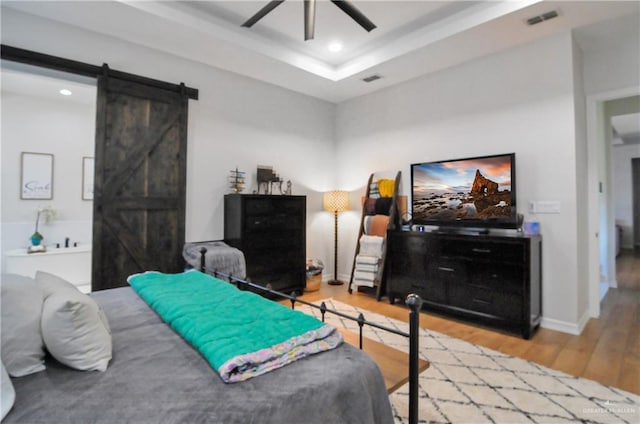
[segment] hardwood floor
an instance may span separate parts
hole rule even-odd
[[[631,258],[621,255],[618,276],[619,288],[609,290],[601,305],[601,315],[599,319],[590,319],[581,335],[577,336],[542,328],[529,340],[445,318],[425,312],[421,314],[420,326],[518,357],[573,375],[590,379],[640,395],[640,255],[629,253]],[[386,315],[407,322],[408,309],[401,305],[391,305],[384,299],[378,303],[373,296],[355,292],[350,295],[347,290],[347,285],[332,287],[323,282],[319,291],[306,293],[303,297],[307,301],[315,301],[330,297],[345,303]]]
[[[640,250],[622,250],[620,254],[616,259],[616,277],[618,284],[618,288],[626,288],[640,290]]]

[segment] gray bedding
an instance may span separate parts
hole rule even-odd
[[[48,358],[45,371],[12,380],[16,391],[16,404],[2,423],[291,423],[392,423],[393,419],[389,400],[380,370],[370,357],[352,346],[345,344],[335,349],[306,358],[264,375],[239,383],[225,384],[201,356],[164,323],[129,287],[92,293],[92,297],[102,306],[109,319],[113,338],[114,356],[106,372],[83,372],[70,369]]]
[[[221,241],[208,241],[204,242],[193,242],[185,243],[183,250],[183,258],[190,266],[196,269],[201,269],[201,254],[200,250],[204,247],[208,250],[205,255],[205,267],[208,272],[215,270],[242,279],[246,279],[246,267],[245,258],[243,252],[236,248],[232,247]]]

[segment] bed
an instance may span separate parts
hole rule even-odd
[[[293,423],[297,422],[314,423],[388,423],[393,421],[388,395],[379,369],[369,356],[348,344],[298,360],[281,368],[239,383],[224,383],[204,358],[177,334],[129,287],[93,292],[90,297],[102,308],[108,319],[112,338],[113,354],[106,371],[76,371],[49,357],[45,361],[46,370],[11,379],[15,390],[15,403],[2,423],[199,423]]]

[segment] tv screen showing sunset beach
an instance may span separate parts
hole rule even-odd
[[[477,219],[486,220],[512,218],[512,172],[513,154],[486,157],[425,163],[412,165],[412,217],[414,222],[421,223],[437,220],[439,221]]]

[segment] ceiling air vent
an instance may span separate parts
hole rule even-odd
[[[541,22],[555,18],[558,16],[558,12],[554,10],[553,10],[537,16],[535,16],[528,19],[527,20],[527,24],[529,25],[533,25],[541,23]]]
[[[382,78],[382,76],[375,74],[370,76],[369,76],[362,79],[363,82],[369,83],[377,80]]]

